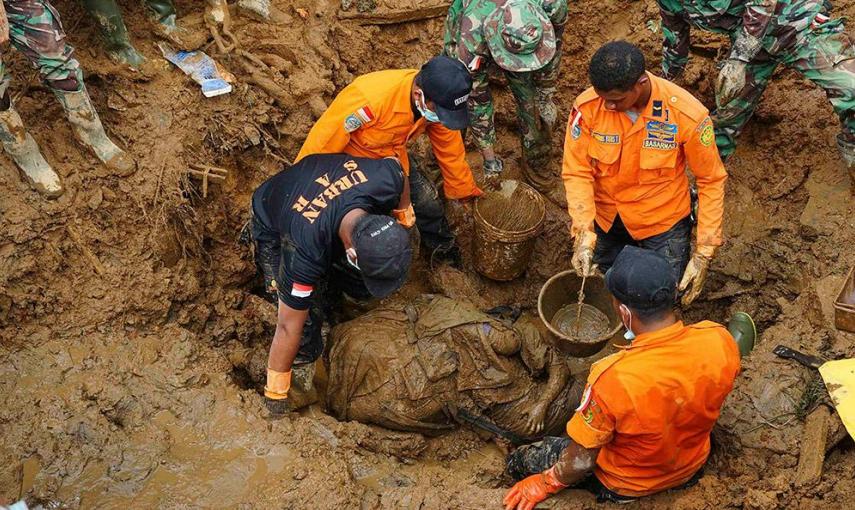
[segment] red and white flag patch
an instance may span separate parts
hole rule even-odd
[[[367,123],[372,121],[374,118],[374,116],[370,109],[368,105],[358,109],[356,112],[363,122]]]
[[[292,286],[291,295],[296,297],[305,298],[311,296],[313,290],[313,286],[299,283],[294,283]]]

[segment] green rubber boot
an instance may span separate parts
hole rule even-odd
[[[47,198],[52,199],[59,197],[64,190],[60,177],[50,166],[43,157],[37,144],[33,138],[26,130],[20,116],[11,104],[11,100],[7,99],[9,105],[7,109],[0,111],[0,140],[5,151],[10,155],[32,187]]]
[[[177,12],[173,3],[172,0],[146,0],[147,6],[153,11],[158,22],[164,24],[170,24],[175,27],[175,20],[177,16]]]
[[[155,21],[157,21],[158,35],[172,43],[180,50],[189,51],[193,51],[204,45],[207,41],[209,35],[207,31],[192,31],[185,28],[180,25],[177,20],[177,13],[172,0],[146,0],[146,3],[151,10]]]
[[[129,38],[126,26],[123,20],[121,12],[114,0],[83,0],[83,4],[88,13],[96,20],[105,43],[105,48],[108,54],[112,59],[130,66],[135,69],[139,69],[145,59],[133,46]]]
[[[736,312],[731,318],[728,324],[727,329],[733,337],[738,346],[741,358],[747,356],[754,348],[757,336],[756,326],[751,316],[744,312]]]

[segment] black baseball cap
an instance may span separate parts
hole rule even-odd
[[[367,289],[374,297],[383,298],[398,290],[406,280],[412,257],[409,235],[406,229],[389,216],[369,214],[360,218],[354,229],[352,237],[358,265]]]
[[[469,116],[467,103],[472,87],[472,80],[468,70],[464,64],[456,59],[445,56],[436,56],[423,65],[420,72],[419,85],[428,99],[435,103],[436,112],[442,124],[449,129],[456,130],[465,129],[469,124]]]
[[[626,245],[619,254],[611,267],[605,274],[605,282],[606,286],[616,299],[630,308],[639,311],[654,311],[664,309],[673,305],[675,301],[676,285],[671,265],[665,257],[654,251]]]

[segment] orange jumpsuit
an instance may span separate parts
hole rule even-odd
[[[310,131],[297,157],[297,161],[310,154],[343,152],[356,156],[374,158],[395,156],[401,161],[405,175],[409,175],[410,167],[406,145],[414,137],[426,131],[443,176],[445,197],[449,199],[463,199],[480,195],[481,191],[475,184],[470,167],[465,159],[465,149],[461,133],[448,129],[439,123],[429,123],[422,117],[415,121],[412,106],[412,87],[418,69],[380,71],[360,76],[340,92]]]
[[[594,220],[607,233],[610,229],[617,214],[634,240],[642,240],[666,231],[690,214],[691,204],[686,168],[690,168],[696,179],[699,197],[697,245],[713,248],[721,244],[724,187],[727,175],[716,148],[713,127],[706,108],[686,91],[672,83],[648,73],[652,88],[650,101],[635,123],[625,113],[606,110],[603,101],[591,87],[576,99],[568,124],[565,141],[562,173],[574,237],[582,230],[594,231]]]
[[[710,433],[720,413],[721,406],[732,388],[740,367],[738,347],[727,329],[713,322],[705,321],[687,327],[681,322],[651,333],[641,334],[623,350],[592,365],[581,404],[567,426],[567,433],[573,441],[586,448],[600,448],[594,474],[605,487],[623,496],[644,496],[678,486],[688,481],[705,463],[710,451]]]

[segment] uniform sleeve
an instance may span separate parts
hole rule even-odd
[[[587,387],[582,402],[568,423],[566,429],[568,435],[578,444],[589,449],[601,447],[611,442],[615,433],[616,419],[606,406],[604,401],[597,393],[596,384],[592,387]]]
[[[568,206],[568,211],[572,221],[571,236],[575,238],[578,233],[585,230],[593,231],[595,215],[593,167],[587,155],[587,151],[591,138],[591,132],[580,111],[574,108],[571,113],[566,131],[562,167],[562,174]]]
[[[443,178],[444,193],[446,198],[455,200],[464,199],[480,195],[482,193],[475,183],[471,170],[465,158],[465,149],[461,133],[454,130],[450,130],[439,123],[428,123],[426,130],[432,145],[433,152],[438,162]]]
[[[727,174],[716,147],[713,124],[711,118],[707,117],[690,132],[690,137],[685,144],[684,148],[689,167],[696,178],[699,199],[697,237],[697,246],[715,247],[722,244],[722,224],[725,184]]]
[[[688,61],[690,40],[690,24],[678,14],[671,0],[658,0],[662,22],[663,38],[663,52],[662,65],[663,73],[666,78],[674,78],[682,73]]]
[[[294,163],[296,163],[306,156],[313,154],[326,153],[342,153],[350,141],[350,133],[370,125],[375,122],[376,116],[372,111],[372,106],[360,91],[354,85],[350,85],[341,91],[314,125],[310,131]]]
[[[279,268],[279,280],[278,297],[283,303],[296,310],[307,310],[312,304],[317,285],[323,275],[323,271],[318,268],[317,264],[309,260],[298,251],[289,257],[283,253]]]
[[[730,58],[747,62],[752,61],[762,48],[762,41],[772,25],[777,4],[777,0],[746,0],[743,15],[743,23],[742,28],[733,42]]]
[[[463,0],[454,0],[449,7],[449,10],[444,23],[443,52],[444,55],[456,58],[456,49],[457,39],[455,35],[459,30],[460,18],[463,6]]]
[[[532,74],[532,78],[536,86],[541,89],[552,89],[556,88],[562,54],[563,38],[564,28],[566,24],[568,12],[567,9],[567,0],[544,0],[542,4],[544,10],[550,18],[554,30],[556,43],[556,49],[555,54],[547,65]]]

